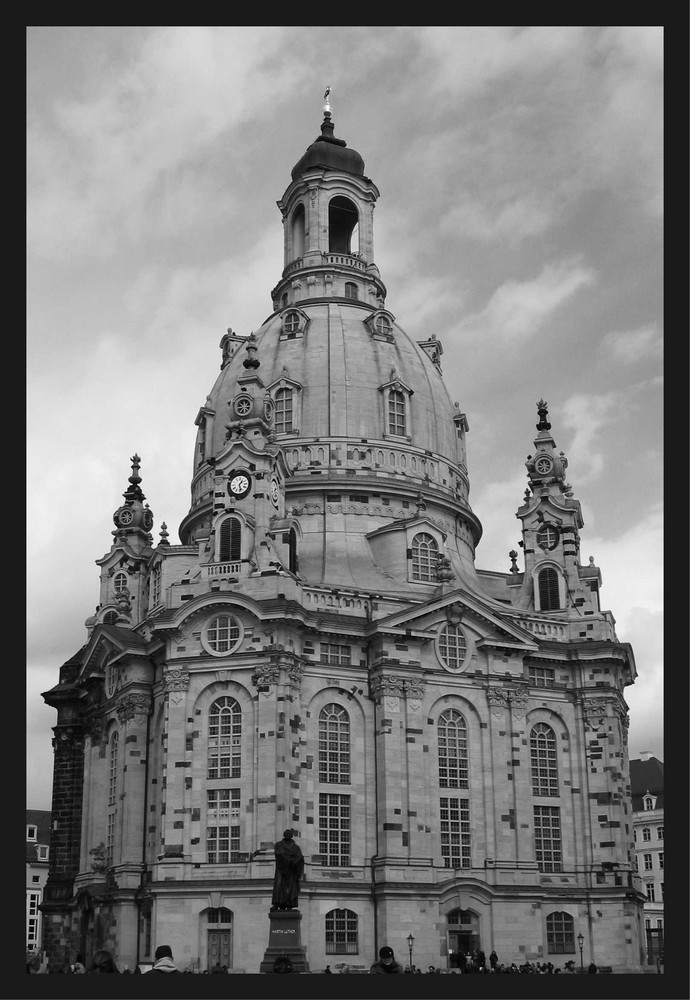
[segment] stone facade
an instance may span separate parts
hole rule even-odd
[[[634,869],[624,688],[636,679],[633,652],[615,633],[613,616],[599,607],[600,570],[579,562],[580,505],[566,479],[567,460],[551,436],[546,402],[541,401],[524,499],[518,508],[525,569],[480,573],[473,563],[482,528],[470,505],[465,439],[470,424],[445,387],[436,337],[413,342],[386,307],[386,290],[373,258],[373,209],[378,193],[358,155],[335,137],[329,108],[320,135],[297,165],[279,207],[284,220],[285,266],[267,321],[248,338],[228,332],[221,341],[221,371],[198,415],[190,507],[173,546],[164,523],[155,544],[136,454],[109,551],[101,560],[100,604],[87,623],[87,641],[44,698],[58,713],[53,814],[57,821],[44,911],[48,954],[109,948],[121,966],[150,963],[157,943],[170,944],[179,967],[201,970],[216,963],[259,973],[268,942],[274,843],[291,827],[307,861],[299,902],[301,945],[312,972],[339,961],[368,967],[386,942],[403,961],[412,932],[416,965],[451,967],[459,950],[476,947],[507,961],[576,959],[576,933],[584,934],[586,959],[621,970],[639,967],[642,954],[641,883]]]

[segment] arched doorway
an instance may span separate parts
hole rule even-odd
[[[473,910],[457,908],[447,914],[447,940],[449,963],[452,967],[459,965],[458,956],[463,956],[468,952],[481,951],[480,925],[478,916]]]
[[[225,907],[208,909],[207,914],[207,966],[210,971],[216,966],[232,968],[232,912]]]

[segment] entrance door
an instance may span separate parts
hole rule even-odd
[[[222,966],[231,967],[232,946],[231,937],[231,930],[219,930],[216,929],[208,931],[208,967],[212,968],[217,965]]]
[[[473,911],[458,909],[450,912],[447,916],[448,948],[449,964],[452,968],[458,966],[464,970],[464,955],[468,952],[479,951],[481,947],[479,931],[479,919]]]

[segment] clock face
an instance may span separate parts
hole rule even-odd
[[[270,488],[270,492],[271,500],[274,506],[278,507],[279,493],[279,488],[278,483],[276,479],[272,479]]]
[[[122,525],[128,525],[132,523],[133,519],[133,512],[128,509],[123,509],[118,516],[119,523]]]
[[[234,496],[240,498],[246,496],[250,489],[250,480],[247,474],[243,473],[236,473],[231,478],[229,484],[229,490]]]
[[[535,464],[535,468],[538,473],[544,475],[550,471],[552,467],[552,462],[550,458],[545,456],[536,460]]]

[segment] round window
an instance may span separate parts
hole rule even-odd
[[[442,662],[448,669],[457,671],[463,667],[467,654],[467,641],[464,633],[459,626],[448,623],[439,631],[437,643],[438,654]]]
[[[220,656],[228,654],[235,650],[241,641],[242,633],[242,628],[239,622],[233,617],[229,615],[221,615],[211,619],[202,632],[202,646],[212,655]]]
[[[558,542],[558,529],[552,525],[546,525],[537,532],[537,544],[542,548],[548,550],[554,549]]]
[[[547,475],[552,470],[553,462],[549,456],[542,456],[535,460],[535,468],[538,474],[543,475]]]
[[[245,395],[237,398],[233,403],[235,412],[238,416],[247,416],[250,412],[252,408],[252,397]]]

